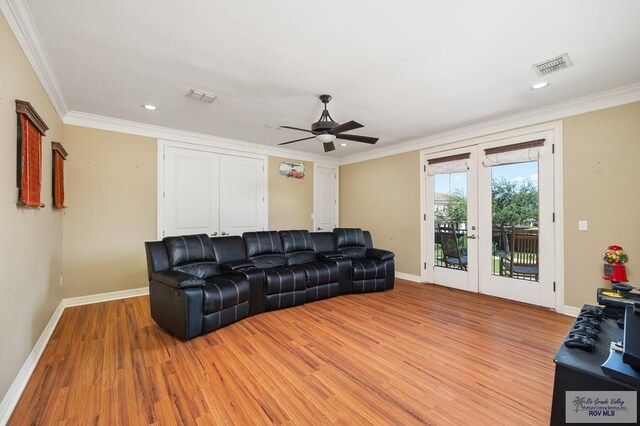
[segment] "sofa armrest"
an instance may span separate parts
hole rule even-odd
[[[202,287],[206,284],[204,280],[195,276],[185,273],[177,271],[166,271],[153,273],[152,272],[151,279],[177,289],[182,289],[196,287]]]
[[[367,249],[366,252],[366,257],[371,258],[373,258],[381,260],[387,260],[392,259],[396,256],[393,252],[385,250],[373,248],[374,249]]]
[[[335,259],[340,259],[345,257],[343,253],[339,252],[323,252],[317,254],[318,260],[323,261]]]
[[[249,306],[249,314],[250,316],[258,314],[265,311],[265,270],[254,267],[250,267],[240,270],[225,272],[225,276],[232,275],[240,275],[248,279],[250,287]]]
[[[242,271],[242,270],[255,267],[255,264],[251,260],[245,259],[241,259],[243,260],[231,261],[220,264],[220,267],[223,272],[227,272]]]

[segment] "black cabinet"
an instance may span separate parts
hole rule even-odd
[[[615,392],[628,391],[635,391],[635,403],[637,408],[637,392],[640,388],[616,379],[604,373],[601,367],[604,362],[609,358],[611,342],[623,341],[623,330],[618,327],[615,319],[603,319],[595,350],[590,352],[575,348],[568,348],[563,344],[557,352],[554,358],[556,365],[552,406],[551,425],[561,425],[566,424],[567,402],[570,410],[577,409],[567,398],[567,392],[584,391],[598,392],[603,391],[615,391],[610,394],[615,396]],[[604,419],[611,413],[602,413],[605,424],[612,419]],[[635,421],[631,423],[614,423],[617,424],[637,424]]]

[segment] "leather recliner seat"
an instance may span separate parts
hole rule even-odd
[[[153,256],[148,256],[150,276],[150,295],[151,315],[156,322],[171,333],[186,340],[197,335],[204,334],[225,326],[248,316],[249,309],[250,285],[246,275],[233,272],[223,273],[215,257],[212,242],[206,234],[164,238],[162,242],[146,243],[148,253],[152,252]]]
[[[211,237],[215,257],[224,273],[235,273],[243,275],[248,279],[250,285],[249,308],[249,315],[254,315],[264,311],[264,271],[256,268],[253,262],[247,260],[243,238],[238,236]]]
[[[299,267],[288,267],[279,233],[275,231],[245,232],[243,236],[247,258],[254,263],[255,267],[263,270],[265,278],[265,310],[269,311],[304,304],[306,295],[306,275],[304,269]]]
[[[280,235],[288,267],[295,270],[301,270],[305,272],[306,282],[305,302],[309,302],[323,299],[339,295],[340,282],[348,279],[348,269],[344,268],[340,268],[336,260],[322,256],[322,260],[318,260],[318,256],[314,250],[314,245],[309,231],[303,230],[298,230],[294,231],[280,231]]]
[[[358,228],[335,228],[333,232],[337,250],[351,260],[352,278],[352,293],[359,293],[381,291],[393,288],[395,275],[394,256],[392,252],[373,248],[370,233],[366,238],[364,232]]]

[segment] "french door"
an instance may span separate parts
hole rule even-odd
[[[547,307],[555,307],[554,280],[555,261],[553,132],[540,132],[518,136],[484,141],[475,145],[453,150],[425,152],[425,231],[424,242],[426,250],[425,273],[428,282]]]
[[[428,207],[425,217],[426,223],[426,246],[430,249],[425,263],[426,267],[427,281],[467,291],[478,292],[478,275],[477,198],[477,152],[476,147],[467,147],[459,149],[426,154],[426,203]]]

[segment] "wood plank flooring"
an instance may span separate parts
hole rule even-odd
[[[13,425],[36,424],[168,425],[175,424],[314,424],[549,424],[554,365],[552,358],[572,320],[544,309],[441,287],[397,280],[396,288],[388,292],[338,297],[297,307],[258,315],[185,343],[164,333],[150,318],[147,296],[66,309],[32,376],[8,424]]]

